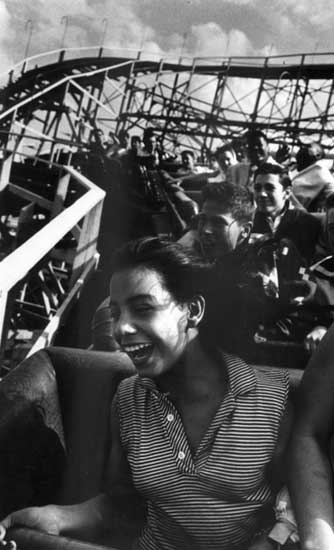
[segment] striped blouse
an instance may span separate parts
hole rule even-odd
[[[240,359],[226,354],[221,354],[228,373],[229,389],[194,456],[190,450],[180,416],[167,395],[159,392],[153,380],[136,375],[121,382],[117,396],[121,436],[121,442],[129,463],[134,484],[138,492],[145,497],[147,504],[146,524],[135,546],[141,550],[225,550],[238,549],[248,541],[258,527],[259,517],[264,505],[272,503],[274,498],[268,478],[268,465],[272,459],[288,394],[288,376],[286,371],[278,369],[266,373],[256,372]]]

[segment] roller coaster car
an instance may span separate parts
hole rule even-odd
[[[21,507],[51,503],[68,504],[82,501],[101,492],[104,484],[105,464],[110,442],[109,432],[110,404],[118,384],[122,378],[133,374],[134,367],[126,355],[119,352],[110,353],[64,348],[49,348],[38,352],[24,361],[0,382],[0,518]],[[63,548],[77,550],[89,548],[93,546],[63,538],[46,535],[25,529],[17,529],[7,538],[15,539],[20,550],[57,549]],[[115,547],[122,548],[126,542],[116,536]]]
[[[40,351],[26,359],[0,382],[0,518],[21,507],[51,503],[68,504],[79,502],[98,494],[104,487],[106,459],[110,443],[109,430],[110,407],[112,398],[121,379],[134,374],[134,368],[129,358],[119,351],[111,352],[90,351],[66,348],[49,348]],[[13,529],[7,537],[16,541],[20,550],[85,550],[102,547],[61,537],[46,535],[27,529]],[[139,524],[131,526],[126,523],[121,533],[115,533],[115,539],[108,540],[109,550],[113,546],[119,550],[129,548],[130,540],[138,533]],[[290,371],[291,387],[296,386],[301,376],[301,371]],[[127,539],[123,538],[126,531]]]

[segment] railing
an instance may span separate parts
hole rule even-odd
[[[59,88],[67,82],[74,81],[93,76],[113,70],[116,72],[119,68],[130,65],[132,63],[129,61],[125,61],[124,63],[120,63],[116,65],[110,65],[110,66],[97,69],[82,74],[70,75],[66,76],[62,78],[56,82],[48,85],[44,89],[25,99],[16,103],[14,106],[8,109],[3,113],[0,114],[0,120],[6,117],[10,114],[14,113],[14,119],[16,115],[16,112],[27,104],[40,97],[44,96],[54,89]],[[105,109],[107,108],[102,105]]]
[[[14,81],[28,71],[37,68],[56,63],[78,59],[85,57],[90,58],[97,58],[108,57],[123,58],[128,60],[143,59],[146,61],[189,64],[198,66],[203,65],[229,65],[256,67],[262,67],[265,63],[269,67],[289,65],[310,64],[316,65],[321,64],[330,65],[334,63],[334,52],[312,52],[288,54],[284,55],[260,56],[198,56],[194,57],[184,54],[181,56],[173,55],[168,55],[161,57],[160,53],[144,50],[120,48],[111,48],[99,46],[89,47],[67,48],[54,50],[34,55],[23,60],[11,67],[11,69],[0,74],[0,87],[6,86],[8,81]]]
[[[1,348],[3,352],[8,330],[9,312],[12,299],[8,300],[11,292],[26,280],[31,272],[46,258],[54,257],[61,261],[62,257],[62,251],[53,249],[69,232],[75,236],[77,245],[69,257],[64,251],[63,259],[71,264],[71,277],[67,294],[62,303],[54,315],[50,315],[48,324],[43,330],[29,353],[51,344],[63,315],[80,290],[90,272],[96,267],[99,256],[96,249],[102,209],[105,192],[95,185],[72,167],[64,166],[57,188],[54,201],[50,204],[50,213],[51,221],[0,262],[0,324]],[[74,181],[85,193],[64,210],[63,205],[69,188],[70,181]],[[19,189],[15,185],[12,190],[19,195]],[[23,189],[23,195],[28,192]]]

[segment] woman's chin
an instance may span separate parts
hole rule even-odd
[[[151,359],[153,352],[153,346],[152,346],[144,351],[132,353],[128,353],[128,354],[137,370],[142,370],[148,368],[150,368],[151,363],[152,363]]]

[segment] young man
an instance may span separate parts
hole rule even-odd
[[[196,172],[195,165],[195,156],[192,150],[183,150],[181,154],[182,167],[181,169],[185,174],[194,173]]]
[[[205,258],[212,262],[216,261],[248,240],[251,231],[254,208],[247,191],[241,188],[237,189],[231,184],[227,182],[213,182],[208,184],[203,188],[202,195],[202,208],[198,220],[198,237],[201,252]]]
[[[259,130],[254,129],[247,132],[244,137],[245,137],[248,160],[247,162],[239,162],[229,167],[227,174],[227,178],[234,184],[249,187],[247,188],[252,188],[254,173],[262,164],[269,162],[275,164],[276,162],[270,154],[268,141],[264,133]]]
[[[306,263],[287,233],[280,236],[264,235],[260,238],[251,235],[254,208],[250,195],[244,187],[237,187],[228,182],[220,183],[215,182],[204,187],[202,195],[203,205],[199,216],[197,232],[197,245],[205,259],[214,264],[211,299],[208,304],[212,326],[217,325],[217,338],[228,336],[228,341],[224,341],[225,347],[232,346],[229,350],[241,355],[253,341],[255,333],[281,340],[292,339],[302,340],[314,326],[313,315],[297,315],[289,316],[289,309],[298,299],[302,302],[313,299],[316,289],[314,282],[307,280]],[[276,180],[277,186],[273,191],[271,199],[264,200],[266,213],[278,214],[285,206],[288,194],[283,192],[283,186]],[[264,331],[257,332],[260,325],[264,327]],[[281,328],[277,330],[276,325],[278,321]]]
[[[200,202],[202,206],[200,213],[194,220],[193,229],[191,229],[180,238],[178,242],[184,246],[188,247],[192,247],[208,261],[214,263],[241,243],[247,241],[251,231],[254,212],[254,206],[251,201],[249,193],[243,188],[237,188],[229,182],[215,181],[205,185],[202,189]]]
[[[253,341],[253,336],[259,324],[275,315],[276,309],[275,296],[271,296],[271,291],[266,281],[270,278],[266,275],[272,266],[268,264],[267,243],[262,241],[254,243],[250,241],[254,206],[249,192],[245,187],[233,185],[229,182],[211,182],[204,187],[202,193],[202,208],[198,218],[198,226],[195,235],[195,246],[213,266],[212,277],[207,304],[207,325],[204,329],[207,341],[226,347],[230,351],[240,355],[247,354],[248,347]],[[183,237],[180,242],[190,245]],[[215,325],[216,331],[211,330]]]
[[[231,167],[236,165],[238,162],[236,153],[231,144],[226,144],[216,149],[216,156],[218,163],[222,179],[226,181],[227,174]]]
[[[256,211],[254,220],[253,233],[270,235],[279,240],[283,238],[291,240],[294,244],[301,255],[308,264],[312,261],[315,251],[315,247],[320,235],[321,227],[320,221],[310,214],[302,210],[293,208],[290,206],[291,182],[288,173],[284,167],[280,165],[266,162],[259,167],[255,174],[254,183],[254,196],[256,204]]]
[[[324,158],[324,154],[321,145],[315,142],[301,146],[296,155],[297,168],[298,173],[292,181],[293,192],[299,202],[310,212],[322,212],[325,207],[325,202],[327,197],[334,192],[334,178],[329,169]]]

